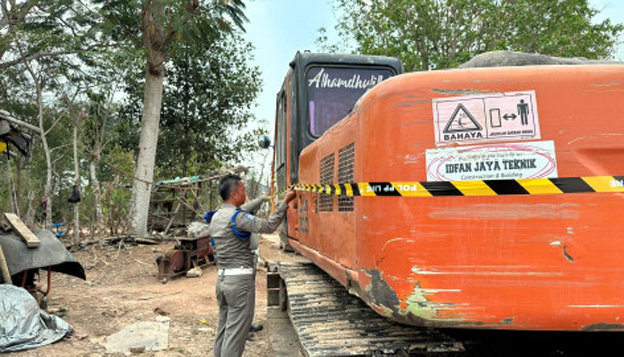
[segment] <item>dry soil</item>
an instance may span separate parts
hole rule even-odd
[[[119,356],[130,355],[121,353],[107,354],[102,344],[108,336],[117,332],[124,327],[140,321],[154,321],[157,315],[165,315],[171,318],[169,331],[168,348],[162,351],[141,353],[140,356],[212,356],[212,348],[217,327],[218,311],[215,294],[216,268],[211,264],[202,268],[202,277],[192,278],[178,276],[163,284],[158,278],[157,257],[174,247],[174,242],[155,245],[136,245],[128,244],[99,248],[92,246],[72,253],[86,269],[87,281],[53,272],[48,307],[50,312],[60,311],[64,319],[72,325],[74,332],[71,336],[54,344],[31,350],[6,354],[7,357],[20,357],[41,356],[54,357],[77,356]],[[276,235],[266,235],[260,239],[260,256],[265,261],[296,261],[304,259],[292,253],[283,253],[279,248]],[[253,323],[266,325],[266,269],[259,268],[256,280],[256,313]],[[268,333],[266,328],[257,333],[254,340],[248,341],[243,356],[272,356]]]

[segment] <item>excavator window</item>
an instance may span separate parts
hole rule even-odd
[[[306,72],[306,76],[308,103],[308,119],[310,133],[315,137],[320,137],[327,129],[346,116],[353,108],[360,97],[375,85],[395,74],[390,69],[370,67],[350,67],[310,66]]]

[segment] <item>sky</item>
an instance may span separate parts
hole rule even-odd
[[[246,33],[246,39],[255,46],[255,65],[259,66],[262,76],[262,90],[257,101],[258,105],[254,110],[255,118],[267,120],[269,136],[273,142],[276,95],[282,84],[288,69],[288,64],[294,57],[297,51],[316,50],[314,42],[319,35],[318,30],[321,26],[332,30],[336,22],[330,0],[251,0],[246,2],[246,9],[245,13],[250,21],[245,25]],[[272,153],[263,153],[250,158],[253,164],[243,162],[244,166],[257,166],[260,161],[266,172],[264,178],[269,175]]]
[[[624,23],[624,1],[620,0],[589,0],[589,4],[594,8],[600,11],[594,18],[595,21],[602,21],[607,18],[611,19],[611,23]],[[616,53],[616,59],[624,62],[624,44],[620,43],[620,44]],[[620,42],[624,42],[624,35],[620,40]]]
[[[293,59],[296,52],[307,50],[315,51],[317,47],[314,42],[319,35],[318,29],[324,27],[328,30],[330,36],[334,33],[333,29],[337,21],[332,10],[331,0],[251,0],[246,2],[246,15],[250,21],[246,25],[246,39],[255,46],[255,63],[262,73],[262,92],[258,98],[258,105],[254,110],[256,117],[268,121],[269,136],[273,141],[273,136],[276,94],[282,83],[288,68],[288,63]],[[615,23],[624,23],[624,0],[589,0],[589,5],[601,11],[594,20],[601,21],[608,17]],[[616,58],[624,61],[624,46],[620,45]],[[268,154],[268,166],[272,154]]]
[[[256,47],[255,56],[255,61],[262,71],[263,89],[258,101],[259,107],[256,113],[258,118],[267,119],[273,126],[275,107],[275,98],[287,72],[289,62],[293,59],[297,51],[309,50],[314,51],[316,47],[314,43],[319,34],[317,30],[321,27],[333,28],[336,23],[329,0],[251,0],[246,3],[246,14],[250,21],[245,26],[247,39]]]

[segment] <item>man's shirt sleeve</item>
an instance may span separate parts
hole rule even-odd
[[[276,230],[283,219],[289,205],[283,202],[280,205],[272,215],[266,219],[260,218],[248,212],[240,212],[235,219],[237,229],[248,232],[261,233],[271,233]]]

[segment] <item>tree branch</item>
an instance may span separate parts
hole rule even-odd
[[[126,27],[128,26],[124,26],[122,21],[120,21],[120,20],[116,13],[111,11],[111,14],[117,23],[122,29],[125,34],[133,41],[138,45],[142,44],[142,40],[133,33]],[[88,8],[82,1],[79,1],[80,4]],[[92,13],[97,14],[97,12],[93,12],[89,7],[89,9]]]
[[[40,128],[24,122],[10,116],[11,115],[6,115],[1,112],[0,113],[0,119],[2,119],[17,125],[20,125],[25,127],[40,134],[41,132]]]
[[[59,115],[54,121],[52,124],[44,133],[46,135],[55,127],[62,118],[62,115]]]
[[[185,26],[190,21],[192,17],[196,15],[198,11],[199,5],[198,1],[192,1],[192,3],[189,3],[186,9],[188,11],[184,15],[182,19],[182,26]],[[171,29],[167,35],[166,35],[162,45],[164,49],[171,41],[177,32],[176,29]]]
[[[23,62],[28,62],[42,58],[47,57],[51,57],[70,54],[76,54],[86,52],[100,46],[91,46],[85,49],[75,50],[58,51],[48,52],[40,52],[30,55],[23,55],[16,59],[6,62],[0,63],[0,70],[2,70]]]

